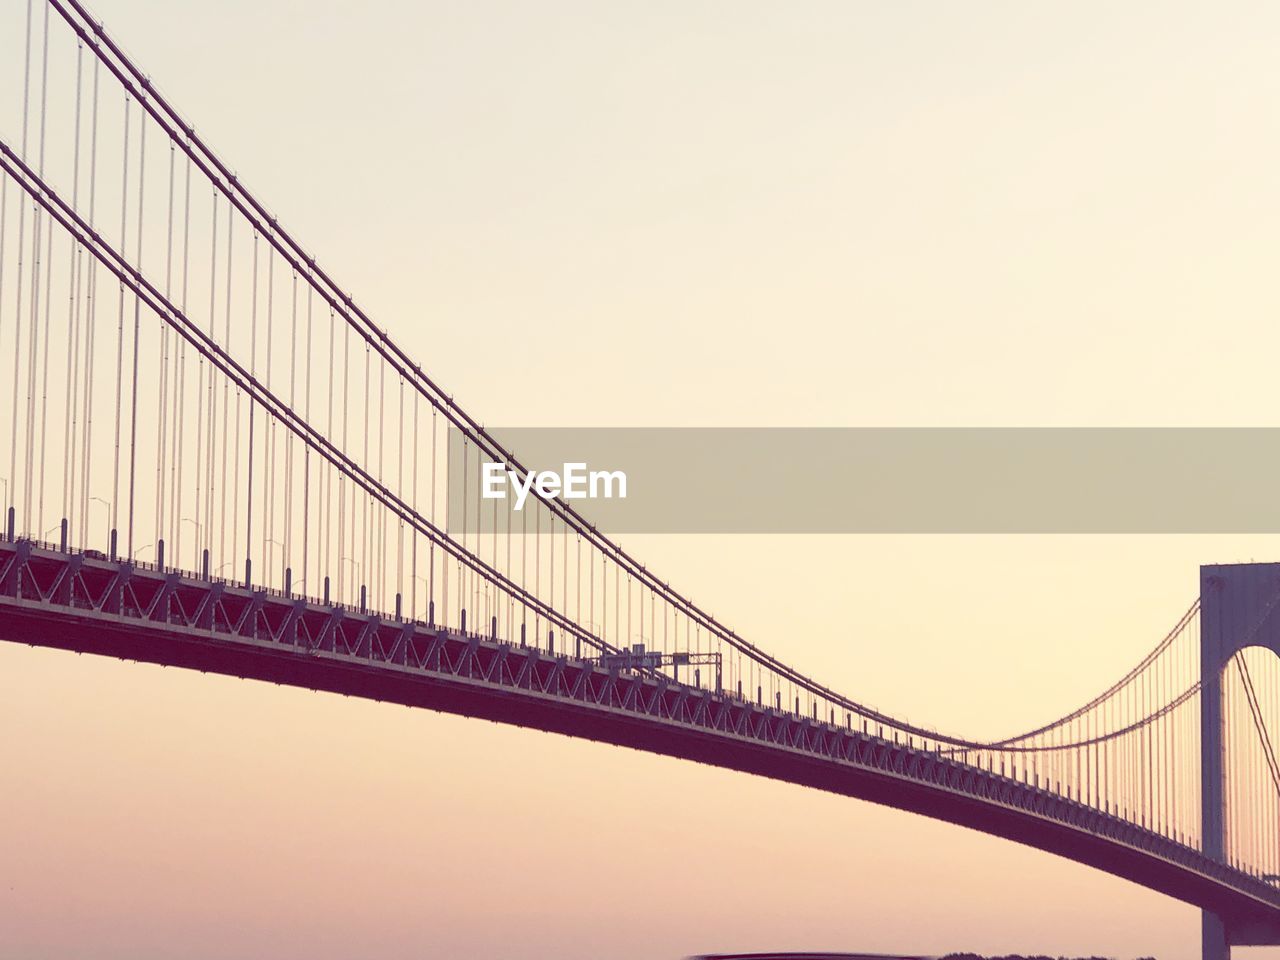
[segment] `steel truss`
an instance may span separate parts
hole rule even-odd
[[[1030,784],[963,762],[945,752],[887,739],[856,727],[677,682],[669,677],[563,652],[556,653],[421,622],[385,618],[372,612],[141,563],[130,563],[21,539],[0,541],[0,631],[4,639],[261,679],[438,709],[624,745],[760,774],[872,800],[986,830],[1104,868],[1232,918],[1238,936],[1272,937],[1280,927],[1280,891],[1260,879],[1206,857],[1198,850],[1038,784]]]

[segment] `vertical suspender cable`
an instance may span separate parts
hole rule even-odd
[[[276,496],[275,489],[277,473],[275,462],[277,445],[277,434],[275,418],[268,416],[267,425],[266,482],[263,509],[263,552],[264,562],[270,569],[270,575],[274,575],[277,568],[271,562],[273,541],[276,523]],[[273,247],[268,254],[265,367],[264,378],[270,383],[273,369],[274,313],[274,269],[275,255]],[[282,555],[281,566],[285,562]]]
[[[117,347],[114,450],[111,507],[111,527],[113,531],[118,530],[118,524],[120,492],[120,451],[122,422],[124,330],[125,283],[121,279],[119,283]],[[127,247],[128,160],[129,156],[130,96],[126,93],[125,98],[122,194],[121,215],[121,250]]]
[[[166,505],[164,469],[168,453],[170,368],[169,359],[169,327],[158,317],[160,334],[158,422],[155,482],[156,509],[155,514],[155,534],[158,541],[166,536]],[[176,145],[170,140],[166,212],[165,284],[165,298],[172,300],[173,272],[173,225],[175,194]]]
[[[75,523],[75,511],[77,471],[73,467],[77,463],[76,440],[78,429],[78,411],[80,366],[79,311],[80,249],[74,237],[70,241],[71,263],[69,285],[67,372],[67,404],[64,419],[63,487],[62,510],[69,523]],[[78,212],[79,206],[83,73],[83,42],[77,37],[72,182],[72,208]],[[0,211],[0,290],[3,290],[3,250],[4,216]]]
[[[71,265],[68,337],[67,406],[64,422],[64,448],[63,469],[64,479],[63,514],[70,526],[78,521],[75,506],[79,501],[76,487],[78,476],[76,465],[84,451],[77,451],[80,371],[80,286],[82,257],[79,243],[73,238],[71,244]],[[78,213],[79,207],[83,72],[83,42],[77,38],[75,111],[74,125],[72,208]],[[80,540],[84,543],[84,530],[75,527]],[[0,234],[4,227],[0,223]]]
[[[133,341],[129,478],[128,536],[128,555],[132,560],[134,553],[134,522],[137,427],[138,374],[139,368],[141,299],[135,292]],[[145,170],[147,117],[143,109],[140,113],[140,130],[138,212],[136,255],[136,268],[141,272],[144,229]]]
[[[174,557],[180,557],[180,540],[183,522],[183,506],[182,467],[185,460],[185,434],[184,430],[185,408],[186,338],[180,338],[174,357],[175,382],[172,455],[170,463],[171,490],[170,495]],[[188,305],[191,162],[188,157],[185,174],[183,241],[181,294],[181,307],[185,315]]]
[[[332,570],[332,531],[334,519],[332,504],[332,490],[336,472],[330,468],[324,471],[325,504],[324,508],[325,528],[324,551],[322,569],[327,577]],[[330,437],[334,436],[334,392],[333,385],[336,377],[335,344],[336,319],[333,310],[330,306],[329,315],[328,387],[325,391],[328,403],[327,430]]]
[[[310,509],[310,445],[304,445],[302,533],[303,537],[302,560],[302,582],[309,584],[308,579],[308,572],[310,560],[310,532],[312,524]],[[311,418],[311,379],[314,287],[309,283],[308,290],[306,333],[305,343],[306,359],[304,366],[304,417],[309,423]]]
[[[245,576],[246,587],[250,586],[250,576],[253,541],[253,528],[252,524],[253,504],[254,421],[256,404],[250,403],[249,408],[249,426],[248,459],[246,483],[246,517]],[[259,241],[257,228],[252,231],[251,302],[250,313],[250,372],[252,377],[257,378],[258,316],[259,286]],[[265,574],[269,578],[272,572],[268,569]]]
[[[97,298],[96,293],[97,263],[96,258],[87,258],[89,273],[87,288],[85,335],[85,384],[83,402],[83,417],[81,505],[81,528],[88,534],[89,525],[88,518],[93,461],[92,436],[94,401],[93,388],[94,384]],[[100,59],[94,58],[93,97],[91,116],[90,160],[88,221],[95,224],[96,198],[96,170],[100,92]]]
[[[9,175],[7,171],[0,172],[0,335],[4,331],[4,290],[5,244],[7,232],[8,195]],[[5,486],[4,517],[0,517],[0,536],[4,535],[7,528],[7,509],[13,502],[12,478],[8,477]],[[19,201],[21,206],[21,195]]]
[[[41,427],[34,433],[35,441],[39,448],[39,462],[37,486],[37,527],[43,533],[46,529],[44,519],[46,455],[47,451],[48,391],[48,371],[52,318],[52,277],[53,273],[52,246],[54,230],[51,222],[45,241],[45,249],[43,346],[41,359],[40,412]],[[44,11],[41,91],[39,160],[37,168],[42,177],[45,171],[46,137],[48,113],[48,77],[50,10],[47,4]],[[32,415],[32,425],[34,430],[35,412],[33,406]]]
[[[431,430],[431,465],[430,488],[430,519],[433,526],[436,524],[437,514],[436,510],[438,497],[436,484],[437,478],[437,408],[433,405],[432,409]],[[428,612],[432,610],[434,605],[436,580],[435,569],[435,560],[436,548],[435,539],[432,537],[429,548],[428,602]]]
[[[16,503],[18,452],[18,403],[21,372],[20,361],[20,350],[22,326],[23,274],[23,260],[25,253],[26,200],[20,197],[19,212],[18,249],[16,276],[14,360],[12,403],[11,463],[9,473],[10,503]],[[31,39],[33,12],[32,0],[28,0],[26,19],[23,94],[23,109],[21,150],[24,162],[28,155],[29,108],[30,81]],[[28,504],[23,502],[24,509],[28,509]]]
[[[231,413],[231,385],[229,377],[221,379],[223,385],[219,494],[219,570],[229,562],[226,547],[227,527],[233,525],[227,511],[227,492],[228,445]],[[236,219],[233,205],[227,204],[227,242],[226,293],[224,331],[224,347],[231,354],[231,329],[234,264],[234,230]],[[239,388],[237,384],[237,415],[238,411]],[[234,486],[238,491],[238,484],[233,479]],[[234,560],[234,545],[231,559]]]

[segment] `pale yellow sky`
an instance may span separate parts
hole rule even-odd
[[[228,162],[424,367],[485,423],[519,425],[1274,424],[1280,143],[1274,51],[1280,12],[1273,4],[777,3],[168,3],[98,0],[93,9]],[[1198,913],[1124,882],[1003,841],[852,801],[681,762],[471,721],[314,693],[0,645],[0,955],[131,957],[307,957],[669,958],[703,950],[777,947],[936,952],[956,949],[1186,958],[1197,955]],[[627,539],[626,546],[745,636],[839,689],[900,716],[975,736],[1008,732],[1064,712],[1128,669],[1186,609],[1200,562],[1280,558],[1280,537],[923,537]]]

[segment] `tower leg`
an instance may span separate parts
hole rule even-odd
[[[1224,922],[1215,914],[1207,910],[1202,912],[1202,960],[1229,960],[1231,951],[1228,942]]]
[[[1275,598],[1280,597],[1280,563],[1201,566],[1200,619],[1201,850],[1205,856],[1219,863],[1228,863],[1228,825],[1225,801],[1227,779],[1223,708],[1223,671],[1234,654],[1248,645],[1259,645],[1280,654],[1280,609]],[[1206,911],[1202,914],[1202,953],[1204,960],[1229,960],[1231,942],[1241,945],[1268,945],[1280,942],[1280,924],[1240,917],[1228,918]]]
[[[1201,839],[1203,852],[1209,857],[1220,862],[1225,860],[1224,774],[1223,757],[1221,676],[1224,657],[1223,650],[1232,638],[1223,637],[1230,629],[1224,615],[1225,603],[1220,579],[1211,577],[1203,566],[1201,570],[1200,707],[1201,760]],[[1225,925],[1219,916],[1207,910],[1202,912],[1202,960],[1229,960],[1230,954]]]

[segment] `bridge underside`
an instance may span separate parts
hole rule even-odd
[[[1274,891],[1250,876],[1205,859],[1196,851],[1074,801],[975,767],[858,731],[657,678],[604,670],[596,663],[402,621],[382,621],[372,614],[99,559],[0,541],[0,639],[314,689],[437,710],[638,749],[777,779],[903,809],[1017,841],[1098,868],[1218,914],[1233,944],[1280,943],[1280,904]]]

